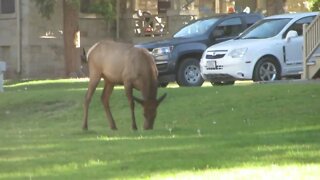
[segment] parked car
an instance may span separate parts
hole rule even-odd
[[[200,62],[201,74],[204,79],[210,81],[214,84],[233,84],[235,80],[271,81],[278,80],[282,77],[289,76],[298,76],[303,69],[302,65],[303,61],[303,24],[309,24],[318,14],[318,12],[310,12],[308,13],[284,14],[267,17],[252,26],[246,30],[238,37],[232,40],[224,42],[211,46],[204,52]]]
[[[155,59],[159,73],[159,81],[161,85],[165,86],[170,82],[176,81],[179,86],[201,86],[205,80],[201,77],[199,63],[202,55],[206,48],[214,44],[235,38],[248,27],[252,25],[263,18],[261,14],[234,13],[236,14],[221,14],[211,17],[197,20],[183,27],[173,35],[174,36],[170,39],[139,44],[135,46],[148,49]]]

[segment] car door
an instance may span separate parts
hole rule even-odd
[[[232,39],[239,35],[244,29],[244,27],[243,25],[240,17],[232,17],[234,18],[230,18],[223,21],[215,27],[212,33],[213,40],[211,45],[214,44],[228,40]]]
[[[311,23],[311,22],[315,16],[308,16],[310,17],[305,17],[298,20],[290,26],[284,34],[283,36],[284,46],[284,53],[285,63],[288,67],[288,73],[296,73],[302,70],[303,50],[303,24],[307,24]],[[298,36],[297,37],[293,37],[289,39],[285,39],[289,31],[293,31],[292,30],[297,32]]]
[[[287,40],[284,41],[286,41],[284,46],[285,58],[285,63],[288,65],[293,65],[302,64],[302,60],[303,44],[303,38],[299,33],[297,37],[293,37]]]

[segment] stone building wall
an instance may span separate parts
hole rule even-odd
[[[11,75],[15,74],[15,69],[17,66],[17,60],[16,62],[17,56],[16,52],[17,50],[17,33],[16,29],[17,25],[16,16],[15,14],[0,14],[0,25],[1,29],[0,34],[0,61],[5,61],[6,63],[7,69],[5,74],[5,78],[7,75]]]
[[[21,76],[25,78],[50,77],[59,77],[64,75],[63,45],[62,22],[62,8],[55,8],[54,14],[52,14],[50,19],[43,18],[38,12],[38,10],[34,3],[27,1],[19,1],[22,3],[21,14],[22,19],[21,28],[21,40],[22,46],[21,55],[22,69]],[[62,1],[58,1],[57,7],[62,6]]]
[[[5,61],[7,65],[7,70],[4,77],[10,79],[15,78],[57,78],[65,76],[64,45],[62,27],[62,1],[57,1],[55,9],[50,19],[43,18],[38,12],[38,9],[31,0],[22,0],[20,5],[21,23],[21,27],[19,32],[17,21],[18,8],[14,14],[0,14],[0,40],[0,60]],[[114,38],[112,30],[107,30],[109,29],[105,21],[100,18],[94,17],[90,15],[80,14],[79,23],[79,27],[81,31],[81,46],[87,49],[97,41],[107,38]],[[18,47],[20,42],[21,49],[21,58],[18,57],[19,52]]]
[[[7,66],[7,69],[5,73],[5,78],[28,78],[51,77],[62,76],[64,67],[63,60],[63,40],[61,32],[61,13],[58,9],[50,20],[44,19],[39,15],[36,7],[28,0],[20,1],[16,0],[16,6],[15,13],[9,14],[0,14],[0,25],[1,29],[0,34],[0,59],[6,62]],[[20,18],[20,29],[19,26],[19,16]],[[20,2],[19,7],[17,4]]]

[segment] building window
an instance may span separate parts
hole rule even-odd
[[[14,13],[15,11],[15,1],[13,0],[0,0],[0,13],[3,14],[7,14]]]

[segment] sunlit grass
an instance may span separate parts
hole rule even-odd
[[[88,78],[79,78],[75,79],[63,79],[51,80],[52,79],[45,80],[27,80],[19,82],[13,81],[6,81],[6,87],[10,88],[11,87],[27,86],[38,85],[46,85],[51,84],[64,83],[87,82],[88,80]]]
[[[262,179],[283,180],[288,179],[293,180],[310,179],[310,180],[314,179],[315,180],[319,178],[320,166],[318,165],[311,164],[309,165],[282,165],[284,166],[274,165],[261,167],[257,166],[251,166],[246,165],[243,167],[238,168],[222,169],[212,169],[211,170],[209,166],[206,170],[198,170],[181,172],[177,173],[173,172],[162,173],[153,177],[153,179],[179,179],[192,180],[215,179],[219,179],[223,180],[228,179],[233,180],[256,179]]]
[[[177,88],[177,84],[169,84],[168,88],[159,88],[159,94],[168,93],[168,97],[159,108],[154,131],[142,131],[142,108],[136,105],[136,114],[139,131],[132,131],[129,106],[122,86],[115,89],[111,97],[111,108],[119,131],[110,131],[100,100],[102,82],[93,98],[89,113],[89,131],[82,131],[82,104],[87,85],[88,79],[44,80],[6,83],[4,93],[0,93],[0,179],[320,179],[320,113],[319,109],[320,87],[318,83],[257,84],[250,82],[236,82],[235,86],[213,86],[209,83],[205,83],[202,88]]]

